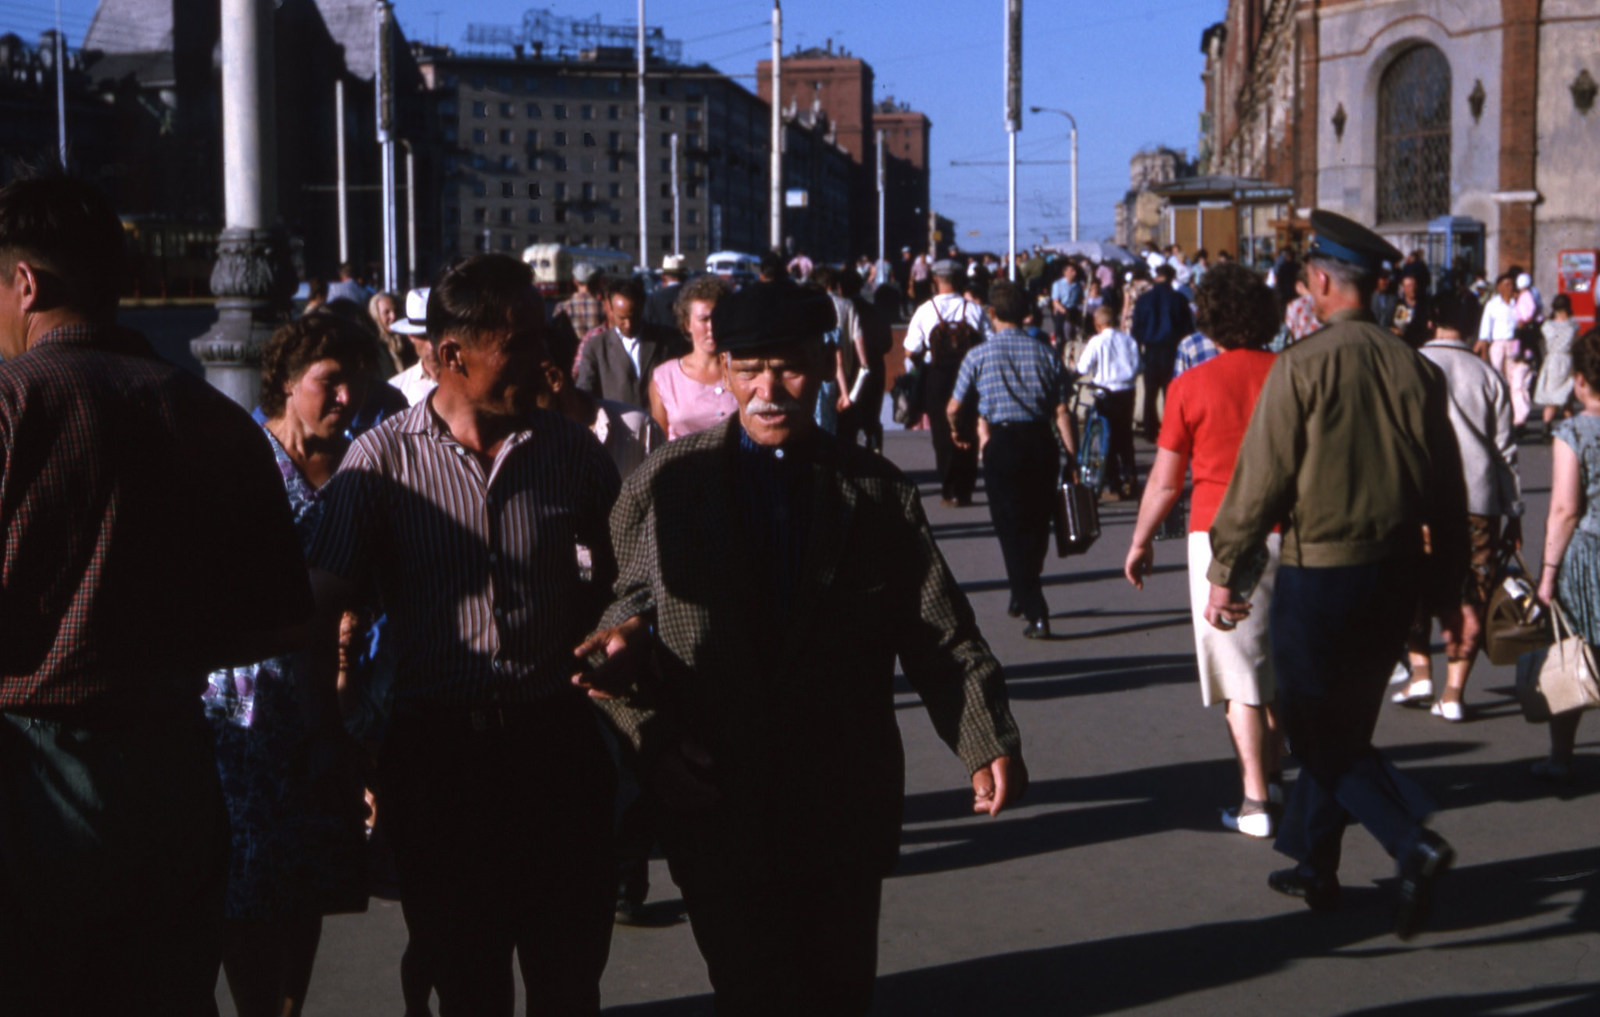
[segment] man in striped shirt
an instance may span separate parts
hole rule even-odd
[[[620,482],[607,453],[583,426],[536,405],[545,350],[542,306],[526,266],[505,255],[482,255],[448,271],[430,293],[426,324],[439,364],[439,386],[425,400],[358,439],[326,490],[327,514],[309,555],[319,610],[331,621],[359,592],[375,591],[387,610],[395,670],[395,707],[380,761],[380,816],[396,852],[404,912],[414,947],[432,962],[443,1012],[511,1015],[511,951],[519,952],[531,1012],[598,1014],[600,977],[608,952],[614,887],[610,846],[614,771],[587,700],[569,685],[571,649],[593,626],[615,570],[606,519]]]

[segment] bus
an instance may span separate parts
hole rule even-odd
[[[593,265],[609,278],[626,278],[632,275],[635,267],[631,256],[621,251],[549,243],[531,245],[524,250],[522,260],[532,267],[535,284],[546,298],[563,299],[571,295],[575,288],[572,272],[575,265],[586,262]]]
[[[719,251],[708,255],[706,263],[707,271],[720,276],[737,287],[756,280],[759,274],[760,256],[733,251]]]

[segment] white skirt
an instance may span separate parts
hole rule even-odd
[[[1211,591],[1207,571],[1212,561],[1209,532],[1189,533],[1188,556],[1191,603],[1198,666],[1203,704],[1209,706],[1232,699],[1254,707],[1274,702],[1275,684],[1270,650],[1268,612],[1280,560],[1281,534],[1269,534],[1267,541],[1269,560],[1258,585],[1249,598],[1253,606],[1249,616],[1230,631],[1219,631],[1204,619],[1204,612]]]

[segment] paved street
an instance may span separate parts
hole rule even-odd
[[[1509,699],[1512,669],[1480,666],[1469,689],[1472,721],[1453,727],[1420,711],[1386,709],[1378,740],[1437,796],[1442,806],[1436,825],[1460,850],[1459,868],[1446,881],[1432,932],[1404,945],[1389,935],[1392,864],[1359,829],[1347,837],[1344,910],[1321,916],[1265,889],[1264,874],[1282,861],[1266,844],[1221,831],[1216,811],[1238,799],[1236,773],[1220,710],[1202,710],[1195,679],[1180,546],[1159,545],[1156,575],[1141,595],[1119,577],[1134,506],[1108,506],[1102,540],[1084,560],[1050,560],[1046,578],[1057,639],[1030,643],[1004,613],[1006,594],[996,546],[982,506],[942,510],[935,495],[925,500],[943,547],[1006,668],[1035,783],[1025,805],[997,820],[971,816],[962,774],[908,689],[902,696],[909,792],[901,866],[885,889],[876,1013],[885,1015],[1240,1014],[1595,1014],[1600,1006],[1600,827],[1596,721],[1581,733],[1578,786],[1558,793],[1527,776],[1527,765],[1544,751],[1544,729],[1525,724]],[[653,862],[651,907],[662,928],[618,928],[603,989],[609,1012],[637,1017],[710,1015],[708,983],[663,864]],[[309,1001],[312,1014],[400,1014],[397,963],[405,934],[397,905],[375,901],[369,914],[329,919]],[[1548,450],[1527,445],[1524,475],[1531,493],[1530,540],[1539,540],[1546,500]],[[890,434],[888,454],[929,486],[932,457],[926,433]]]

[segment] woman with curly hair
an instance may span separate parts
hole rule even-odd
[[[709,428],[737,411],[738,405],[723,379],[721,358],[716,353],[712,325],[712,311],[718,301],[730,293],[728,285],[717,275],[705,275],[683,286],[674,307],[680,329],[691,343],[688,352],[655,368],[649,384],[650,415],[670,441]]]
[[[224,970],[239,1015],[291,1015],[301,1013],[325,914],[364,910],[366,901],[364,811],[360,777],[338,764],[348,746],[334,702],[305,686],[307,672],[292,655],[212,672],[202,701],[216,734],[216,759],[230,821],[231,857],[225,903]],[[346,433],[364,397],[375,355],[373,340],[359,326],[336,314],[313,313],[280,328],[264,346],[260,404],[265,438],[275,455],[302,544],[309,543],[323,512],[320,488],[333,476],[348,446]]]
[[[1279,328],[1275,294],[1255,272],[1238,264],[1222,263],[1206,272],[1196,292],[1198,328],[1223,352],[1187,371],[1172,383],[1158,445],[1125,564],[1125,576],[1140,590],[1153,565],[1153,535],[1180,499],[1186,474],[1192,467],[1194,482],[1189,519],[1188,556],[1192,610],[1203,704],[1223,703],[1243,783],[1243,802],[1236,808],[1222,810],[1222,825],[1228,829],[1263,839],[1274,832],[1269,803],[1282,803],[1280,737],[1272,706],[1275,696],[1266,611],[1275,580],[1281,536],[1275,532],[1268,539],[1269,558],[1251,599],[1259,608],[1230,631],[1218,630],[1203,618],[1209,590],[1206,573],[1211,561],[1209,527],[1226,491],[1259,393],[1275,360],[1264,348]]]

